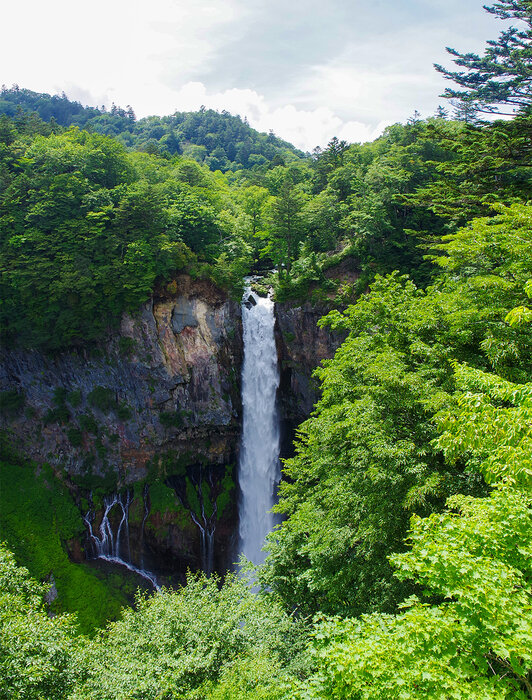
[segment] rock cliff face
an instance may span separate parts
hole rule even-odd
[[[154,570],[168,582],[182,580],[187,568],[225,571],[233,559],[237,519],[236,469],[241,425],[241,399],[240,380],[243,350],[240,305],[211,284],[182,275],[160,290],[135,316],[124,315],[119,329],[97,347],[47,355],[36,351],[6,350],[0,359],[0,392],[4,407],[0,426],[7,430],[19,452],[39,463],[48,462],[70,489],[86,526],[85,536],[67,543],[72,558],[79,561],[103,552],[113,556],[116,552],[136,567]],[[276,334],[281,366],[280,406],[285,432],[285,455],[289,450],[294,428],[309,415],[318,395],[311,373],[323,358],[332,357],[342,338],[316,326],[324,311],[307,304],[284,303],[276,305]],[[100,541],[102,522],[110,527],[110,543]]]
[[[19,450],[38,463],[47,462],[67,481],[82,511],[86,510],[96,532],[102,517],[105,496],[121,490],[130,492],[130,538],[137,544],[132,559],[139,567],[147,557],[157,569],[177,571],[199,567],[205,553],[201,528],[209,519],[214,529],[218,568],[225,568],[236,511],[234,478],[240,428],[240,373],[242,358],[241,307],[213,286],[181,275],[144,306],[136,316],[123,316],[120,330],[97,348],[48,356],[39,352],[5,351],[0,366],[0,390],[4,399],[3,427],[10,431]],[[120,512],[110,512],[110,522],[119,520]]]
[[[279,355],[281,366],[281,391],[280,402],[282,419],[288,426],[287,433],[308,417],[319,396],[318,382],[311,376],[313,371],[323,359],[332,358],[345,336],[338,333],[332,333],[328,328],[318,328],[317,322],[327,311],[310,303],[300,304],[293,302],[276,304]]]

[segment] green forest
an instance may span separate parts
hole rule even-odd
[[[454,85],[445,94],[455,109],[389,126],[374,142],[350,144],[336,138],[307,155],[271,134],[259,134],[238,117],[209,110],[136,120],[133,108],[88,108],[67,99],[4,86],[0,95],[0,335],[5,346],[48,353],[90,348],[181,272],[214,283],[239,301],[245,276],[258,273],[277,301],[309,301],[326,311],[319,324],[346,337],[334,356],[314,371],[322,393],[311,415],[297,430],[293,456],[285,460],[277,510],[283,521],[268,537],[266,563],[253,572],[255,585],[229,573],[225,579],[189,574],[187,585],[150,594],[138,591],[132,606],[68,563],[72,597],[50,616],[43,562],[31,532],[15,543],[17,512],[3,513],[0,552],[0,697],[21,700],[257,700],[532,699],[532,57],[532,4],[527,0],[501,0],[486,10],[497,18],[520,20],[519,29],[505,30],[479,55],[449,50],[459,72],[437,67]],[[2,436],[4,481],[39,500],[42,519],[53,506],[73,532],[78,517],[62,491],[43,497],[55,477],[43,467],[37,487],[30,463],[11,449],[7,432]],[[20,411],[23,397],[8,391],[1,396],[4,413]],[[354,281],[341,283],[333,270],[348,268]],[[47,541],[42,550],[62,558]],[[110,596],[97,610],[90,606]]]

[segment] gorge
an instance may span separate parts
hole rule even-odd
[[[272,527],[271,507],[280,471],[278,458],[282,433],[283,454],[287,452],[294,425],[307,415],[316,397],[311,378],[313,367],[324,357],[331,357],[340,339],[315,325],[322,311],[309,305],[278,304],[248,291],[242,306],[213,285],[182,274],[157,291],[136,315],[124,314],[119,330],[97,346],[52,354],[6,348],[1,362],[0,389],[24,398],[20,410],[3,417],[3,427],[8,429],[16,447],[38,464],[48,462],[75,502],[83,525],[76,538],[65,543],[72,561],[82,562],[102,558],[128,567],[153,585],[183,582],[187,569],[224,573],[233,566],[240,550],[255,563],[261,562],[264,536]],[[264,452],[264,484],[253,483],[257,449]],[[243,363],[245,343],[250,356]],[[237,482],[237,464],[240,457],[239,488]],[[241,518],[239,527],[239,489]]]

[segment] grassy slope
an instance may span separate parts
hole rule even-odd
[[[65,486],[58,481],[49,467],[39,468],[11,457],[8,461],[0,461],[0,537],[16,555],[18,563],[28,568],[32,576],[40,580],[46,580],[52,572],[59,595],[54,604],[54,610],[76,613],[81,631],[89,634],[109,620],[117,618],[123,605],[127,603],[126,594],[118,587],[124,587],[124,582],[119,575],[113,576],[110,582],[104,582],[90,566],[85,564],[76,564],[70,561],[62,542],[83,533],[83,525],[80,514]]]

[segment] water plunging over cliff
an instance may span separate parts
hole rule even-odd
[[[274,527],[274,515],[269,512],[274,504],[275,493],[280,477],[279,450],[280,433],[276,402],[276,395],[279,384],[278,358],[274,334],[274,305],[271,299],[258,297],[246,289],[242,309],[244,356],[242,380],[243,426],[239,471],[240,498],[239,511],[240,522],[239,527],[240,552],[255,564],[264,562],[265,553],[261,551],[265,537]]]
[[[94,512],[90,511],[84,516],[84,521],[88,529],[90,540],[97,558],[123,566],[150,582],[155,589],[160,588],[155,575],[151,572],[135,566],[130,562],[129,541],[129,507],[131,503],[131,495],[129,491],[122,494],[115,494],[104,498],[104,510],[98,534],[95,534],[93,528]],[[112,509],[116,509],[120,512],[116,532],[113,531],[113,526],[110,519]],[[146,491],[144,495],[146,505]]]

